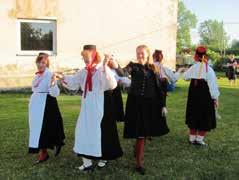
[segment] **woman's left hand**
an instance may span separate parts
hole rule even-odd
[[[111,66],[111,68],[116,69],[120,68],[119,67],[119,64],[117,62],[114,58],[112,54],[109,62]]]
[[[52,75],[51,82],[51,86],[55,86],[56,81],[57,79],[57,75],[55,73]]]
[[[215,108],[218,108],[219,106],[219,101],[218,100],[214,100],[214,104]]]
[[[111,58],[111,56],[107,54],[103,55],[105,56],[103,63],[104,66],[108,65],[109,62]]]

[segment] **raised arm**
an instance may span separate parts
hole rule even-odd
[[[173,71],[166,67],[164,67],[164,71],[166,75],[171,83],[174,83],[178,80],[179,76],[178,72],[174,73]]]
[[[114,77],[114,73],[112,72],[108,66],[106,66],[102,65],[105,66],[99,69],[101,71],[100,74],[100,80],[102,83],[102,90],[104,91],[108,90],[112,90],[112,89],[116,88],[117,84],[116,78]]]
[[[79,90],[80,86],[82,82],[81,83],[82,79],[82,75],[81,77],[82,72],[80,69],[76,74],[72,75],[58,75],[59,79],[60,78],[63,85],[65,87],[68,89],[73,90]]]
[[[133,62],[130,62],[128,65],[121,69],[121,71],[123,75],[123,76],[127,77],[131,75],[131,73],[133,66]]]
[[[111,56],[107,54],[105,54],[105,57],[103,63],[99,69],[100,71],[100,80],[102,85],[102,89],[103,91],[110,90],[111,90],[117,87],[117,82],[115,76],[115,75],[112,70],[108,67],[108,64],[111,60],[112,62],[112,56]]]
[[[49,93],[52,97],[56,97],[60,95],[60,90],[57,84],[57,81],[56,74],[54,74],[50,73],[50,76],[52,77],[48,78],[52,80],[50,80],[49,89]]]
[[[183,79],[187,81],[191,79],[193,71],[193,66],[191,66],[187,71],[183,73]]]

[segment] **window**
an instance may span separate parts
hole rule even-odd
[[[51,55],[57,54],[56,53],[56,21],[54,20],[35,20],[19,19],[17,24],[18,38],[18,55],[36,55],[40,52],[45,52]]]

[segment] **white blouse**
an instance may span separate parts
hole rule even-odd
[[[130,79],[127,77],[123,77],[119,76],[115,70],[113,69],[111,69],[112,73],[113,73],[116,80],[116,81],[121,83],[126,87],[130,87],[131,83],[131,79]]]
[[[51,73],[47,67],[46,69],[42,75],[39,74],[34,77],[32,84],[32,92],[35,93],[47,93],[54,97],[57,97],[60,93],[60,91],[57,85],[57,82],[53,83],[56,85],[52,86],[51,85],[51,80],[53,75],[52,71]]]
[[[218,99],[218,98],[220,94],[217,83],[217,79],[214,71],[209,65],[208,68],[208,72],[206,71],[206,67],[205,63],[199,62],[197,62],[197,63],[190,67],[183,75],[185,80],[198,79],[203,79],[207,81],[209,88],[209,89],[212,99]],[[200,70],[201,68],[201,73],[200,74]],[[201,65],[202,66],[202,70],[201,67]]]
[[[86,98],[83,97],[81,102],[80,115],[79,115],[75,130],[75,142],[73,150],[77,153],[91,156],[98,157],[102,156],[101,141],[101,123],[104,113],[104,91],[109,90],[116,88],[117,84],[116,80],[112,71],[108,67],[104,67],[101,63],[96,66],[96,70],[92,77],[92,91],[87,91]],[[80,88],[84,91],[86,80],[87,75],[87,71],[85,68],[80,70],[74,75],[68,76],[64,76],[65,86],[72,90],[76,90]]]
[[[53,74],[48,70],[50,69],[46,69],[43,73],[44,74],[37,74],[34,78],[32,84],[32,89],[33,93],[30,98],[29,105],[29,126],[30,130],[29,135],[29,147],[36,148],[38,148],[40,137],[43,122],[45,110],[46,102],[48,94],[53,97],[59,96],[60,92],[56,81],[54,86],[51,86],[51,81]]]
[[[100,92],[113,89],[117,86],[117,83],[115,78],[113,78],[114,76],[113,72],[111,71],[109,67],[103,67],[103,64],[101,63],[96,66],[96,70],[92,77],[93,85],[93,87],[92,91],[95,92],[100,91]],[[87,74],[87,70],[84,68],[80,70],[76,73],[77,74],[64,76],[64,80],[65,84],[64,84],[68,89],[73,90],[78,90],[80,87],[82,91],[84,91],[86,78]]]
[[[163,78],[167,78],[170,82],[171,83],[176,83],[176,82],[179,78],[180,74],[176,72],[177,73],[175,73],[170,69],[164,66],[162,66],[164,65],[158,62],[154,62],[154,63],[159,69],[160,73],[160,77]]]

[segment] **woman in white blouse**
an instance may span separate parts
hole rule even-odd
[[[208,145],[204,141],[204,137],[206,134],[206,132],[216,128],[216,116],[215,109],[218,105],[218,98],[220,94],[217,83],[217,79],[214,71],[208,64],[208,59],[206,55],[206,47],[200,46],[196,49],[195,58],[196,63],[187,70],[184,74],[184,80],[190,80],[190,85],[188,95],[187,107],[186,112],[186,123],[189,129],[190,134],[189,135],[189,143],[199,145]]]
[[[69,89],[74,90],[81,88],[83,91],[83,96],[82,94],[80,113],[77,122],[75,133],[75,142],[73,150],[77,155],[82,157],[83,163],[78,169],[82,171],[91,171],[94,169],[92,160],[100,160],[97,165],[100,167],[104,167],[108,159],[112,160],[121,156],[122,152],[120,148],[118,137],[117,130],[107,129],[102,126],[102,121],[104,114],[104,92],[108,90],[112,90],[117,87],[117,83],[113,73],[107,65],[110,59],[110,56],[106,55],[104,60],[102,64],[99,54],[96,49],[96,45],[85,45],[82,52],[82,56],[85,63],[86,67],[78,71],[75,75],[67,76],[58,75],[62,80],[63,84]],[[107,142],[112,142],[112,144],[107,144]],[[105,136],[106,132],[109,135]]]
[[[159,71],[159,75],[161,79],[166,81],[170,84],[175,84],[178,79],[180,74],[178,73],[183,69],[179,69],[178,72],[174,73],[171,69],[168,68],[163,65],[163,54],[161,50],[155,50],[153,54],[153,56],[154,64],[158,67]]]
[[[29,153],[39,153],[37,163],[45,162],[49,157],[47,149],[51,149],[55,148],[55,157],[60,153],[61,148],[64,144],[64,139],[65,137],[63,128],[63,124],[61,114],[59,110],[56,98],[60,93],[59,89],[56,82],[56,76],[48,70],[49,62],[48,55],[44,53],[40,53],[36,59],[36,63],[38,70],[34,79],[32,83],[32,89],[33,93],[31,96],[29,106],[29,126],[30,130],[29,145]]]

